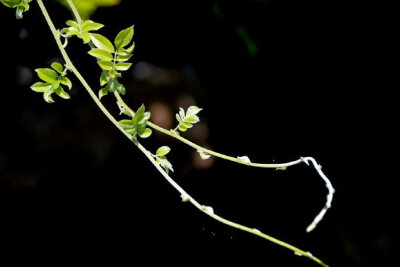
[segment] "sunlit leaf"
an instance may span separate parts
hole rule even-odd
[[[82,22],[82,31],[86,31],[87,32],[92,31],[96,31],[100,29],[105,26],[103,24],[97,23],[91,20],[86,20]]]
[[[111,70],[113,67],[114,66],[113,62],[109,61],[99,61],[97,62],[100,67],[105,70]]]
[[[133,37],[134,31],[134,27],[132,26],[119,32],[115,39],[114,43],[117,50],[126,46],[131,42]]]
[[[106,51],[110,53],[112,53],[115,51],[114,47],[110,41],[105,37],[103,35],[92,33],[90,33],[90,36],[91,40],[96,47]]]
[[[37,73],[40,79],[41,79],[46,82],[51,83],[58,79],[58,75],[54,70],[46,68],[40,68],[35,70]]]
[[[157,150],[156,155],[160,157],[163,156],[167,155],[170,151],[171,149],[167,146],[163,146],[161,147]]]
[[[51,64],[51,67],[59,73],[61,74],[64,70],[64,67],[62,66],[63,65],[57,62],[55,62]]]
[[[113,55],[110,53],[102,49],[96,48],[93,49],[88,52],[88,53],[93,56],[103,61],[112,61],[113,59]]]
[[[52,88],[52,84],[50,83],[36,82],[38,83],[33,84],[31,87],[32,90],[36,92],[43,93],[48,90]]]

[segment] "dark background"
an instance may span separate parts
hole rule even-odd
[[[142,143],[153,152],[163,144],[173,148],[169,157],[175,168],[174,179],[203,204],[212,206],[219,215],[258,229],[311,252],[333,266],[395,266],[400,221],[397,217],[400,200],[394,181],[398,176],[394,171],[398,156],[391,156],[397,142],[389,141],[394,132],[396,106],[393,91],[399,88],[389,82],[394,73],[391,67],[391,18],[384,9],[368,3],[320,1],[125,1],[118,6],[98,9],[91,19],[108,25],[100,32],[112,38],[122,29],[135,24],[135,42],[134,69],[125,73],[123,80],[128,90],[126,101],[135,109],[143,102],[167,128],[173,127],[169,123],[179,106],[198,105],[204,109],[201,113],[202,124],[186,134],[190,139],[224,153],[236,156],[248,155],[254,162],[286,162],[305,156],[316,157],[336,189],[333,206],[319,226],[309,235],[304,230],[324,204],[326,189],[314,170],[301,164],[284,171],[254,169],[217,159],[207,165],[200,165],[191,148],[157,134]],[[163,179],[139,151],[101,113],[75,78],[71,101],[55,97],[56,103],[47,105],[39,94],[30,90],[29,85],[38,80],[33,73],[34,68],[45,67],[55,60],[62,62],[59,52],[37,5],[33,2],[23,21],[15,20],[13,11],[0,6],[1,43],[0,50],[2,54],[0,103],[2,126],[0,134],[0,239],[6,248],[1,250],[1,258],[11,254],[14,261],[23,259],[48,261],[55,265],[66,261],[136,265],[148,266],[161,260],[161,264],[223,266],[244,261],[244,266],[317,266],[312,261],[295,256],[292,252],[258,238],[220,224],[180,200],[179,196]],[[71,40],[68,50],[77,67],[97,91],[100,71],[79,40]],[[70,17],[69,11],[55,2],[45,1],[51,15],[60,29]],[[115,101],[109,96],[102,101],[117,115]]]

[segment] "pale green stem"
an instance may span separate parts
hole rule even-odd
[[[322,266],[329,266],[311,254],[311,253],[304,251],[284,242],[263,233],[256,229],[247,227],[233,222],[223,218],[215,214],[214,213],[211,207],[207,207],[200,204],[175,182],[155,160],[152,154],[140,144],[137,140],[133,140],[131,135],[125,132],[118,122],[103,105],[86,81],[72,63],[60,40],[59,30],[57,31],[42,1],[43,0],[37,0],[39,6],[54,37],[58,47],[69,68],[76,76],[100,109],[115,126],[142,151],[149,160],[161,174],[181,195],[183,201],[190,201],[195,207],[216,220],[231,227],[245,231],[261,237],[283,247],[293,251],[298,255],[304,256],[309,258]],[[69,0],[68,0],[69,5],[74,4]]]
[[[82,21],[82,20],[80,15],[76,7],[73,3],[72,0],[67,0],[68,3],[77,21],[80,26]]]

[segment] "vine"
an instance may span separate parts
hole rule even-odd
[[[94,33],[105,26],[91,20],[83,20],[72,1],[66,0],[76,19],[66,21],[66,27],[58,31],[52,21],[42,0],[36,0],[65,62],[64,66],[56,62],[52,63],[51,68],[37,68],[36,72],[40,80],[31,86],[32,91],[43,93],[44,100],[48,103],[54,103],[53,93],[64,99],[70,99],[69,95],[64,89],[72,90],[72,83],[67,76],[68,72],[72,72],[80,82],[103,113],[132,143],[138,147],[159,172],[180,194],[183,202],[189,202],[198,209],[215,220],[232,227],[258,236],[293,251],[296,255],[304,256],[323,266],[329,266],[310,253],[263,233],[257,229],[248,227],[231,221],[221,217],[215,213],[212,207],[203,205],[198,202],[172,179],[168,172],[173,172],[173,166],[166,156],[172,150],[167,146],[162,146],[153,154],[140,144],[139,138],[149,138],[152,134],[152,129],[160,132],[176,139],[195,149],[200,155],[202,159],[206,160],[212,156],[248,166],[263,168],[272,168],[283,170],[295,165],[303,163],[313,166],[325,183],[328,190],[326,203],[310,225],[305,230],[311,232],[323,218],[325,214],[330,207],[333,199],[334,189],[330,181],[322,171],[321,167],[313,157],[302,157],[292,162],[273,164],[253,163],[248,156],[242,156],[234,157],[210,150],[202,147],[181,136],[180,132],[186,132],[196,123],[200,121],[198,114],[202,109],[196,106],[191,106],[185,111],[181,107],[176,115],[177,125],[174,129],[168,130],[150,122],[151,115],[142,104],[136,111],[126,104],[121,95],[126,95],[125,86],[119,82],[123,72],[129,69],[133,64],[128,62],[132,56],[135,46],[133,41],[134,27],[132,26],[120,31],[112,42],[106,37],[98,33]],[[79,38],[90,47],[88,54],[96,58],[98,64],[101,69],[101,73],[99,81],[100,89],[97,94],[92,89],[72,62],[66,50],[68,39],[74,37]],[[101,98],[111,93],[115,96],[121,114],[127,117],[118,121],[105,107],[101,102]],[[16,18],[21,20],[24,12],[28,11],[31,0],[0,0],[5,6],[16,9]]]

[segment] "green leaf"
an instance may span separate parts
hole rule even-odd
[[[82,31],[86,31],[87,32],[92,31],[96,31],[102,28],[105,25],[98,23],[94,22],[91,20],[84,20],[82,24]]]
[[[96,47],[106,51],[112,53],[116,50],[115,49],[111,42],[105,37],[103,35],[91,33],[90,35],[91,39],[91,40]]]
[[[106,77],[106,72],[103,71],[101,74],[100,79],[100,86],[103,86],[108,83],[107,76]]]
[[[17,6],[16,11],[16,19],[22,19],[23,17],[23,13],[25,10],[26,9],[22,6]]]
[[[185,121],[189,123],[193,123],[192,124],[196,123],[200,121],[199,117],[197,115],[193,115],[191,116],[186,118]]]
[[[117,92],[118,92],[123,95],[127,94],[126,93],[126,91],[125,86],[119,83],[118,84],[116,88]]]
[[[129,60],[132,56],[131,54],[126,55],[122,55],[118,54],[117,59],[118,62],[124,62]]]
[[[164,157],[160,157],[156,159],[157,163],[159,163],[161,167],[163,167],[168,174],[169,169],[170,170],[173,172],[172,164],[166,159],[166,157],[162,156]]]
[[[128,28],[119,32],[115,39],[114,43],[117,50],[129,44],[132,40],[134,32],[134,27],[132,26]]]
[[[161,147],[157,150],[156,155],[160,157],[163,156],[167,155],[170,151],[171,149],[167,146],[163,146]]]
[[[66,85],[69,89],[70,91],[72,87],[72,83],[69,78],[65,77],[60,77],[59,80],[61,84]]]
[[[82,39],[84,44],[85,44],[89,43],[91,39],[90,34],[89,32],[83,32],[80,34],[78,34],[78,37]]]
[[[125,71],[129,69],[131,67],[132,63],[117,63],[116,65],[116,69],[120,71]]]
[[[67,20],[66,25],[67,25],[74,28],[79,32],[80,26],[79,28],[79,24],[75,21],[71,20]]]
[[[111,70],[114,66],[113,62],[107,61],[99,61],[97,62],[100,67],[104,70]]]
[[[186,122],[182,122],[182,124],[185,128],[189,129],[193,127],[194,126],[190,123]]]
[[[68,27],[70,28],[66,28],[61,31],[61,33],[66,34],[64,35],[68,38],[73,36],[79,34],[79,31],[76,29],[72,27]]]
[[[119,121],[120,126],[125,129],[129,129],[134,128],[134,122],[131,120],[123,120]]]
[[[1,4],[2,3],[7,7],[13,8],[19,5],[20,1],[21,0],[1,0]]]
[[[187,111],[186,114],[188,117],[194,115],[198,114],[202,109],[196,106],[190,106]]]
[[[178,115],[180,114],[176,114],[176,118],[178,122],[182,122],[182,120],[180,116]]]
[[[40,79],[41,79],[46,82],[51,83],[57,80],[58,76],[58,74],[53,70],[46,68],[40,68],[35,70],[37,73]]]
[[[53,89],[54,88],[58,88],[60,86],[60,82],[58,79],[52,82]]]
[[[52,98],[52,94],[55,92],[51,89],[48,89],[48,90],[44,92],[43,96],[44,100],[48,103],[54,103],[54,100]]]
[[[147,138],[151,136],[152,132],[152,130],[148,128],[145,128],[144,130],[137,134],[142,138]]]
[[[132,53],[135,47],[135,42],[133,42],[133,44],[128,48],[126,50],[128,53]]]
[[[108,95],[109,89],[108,84],[106,87],[102,88],[99,92],[99,99],[100,99],[104,96]]]
[[[88,53],[93,56],[103,61],[112,61],[113,59],[113,58],[112,54],[104,50],[97,48],[91,49]]]
[[[180,124],[178,128],[179,130],[183,132],[187,131],[187,129],[184,125]]]
[[[52,84],[50,83],[36,82],[38,83],[33,84],[31,87],[32,90],[36,92],[43,93],[48,90],[52,88]]]
[[[57,62],[55,62],[51,64],[51,67],[59,73],[61,74],[64,70],[64,69],[63,65]]]
[[[63,88],[60,86],[53,91],[59,96],[64,99],[70,99],[70,98],[69,94],[65,92]]]

